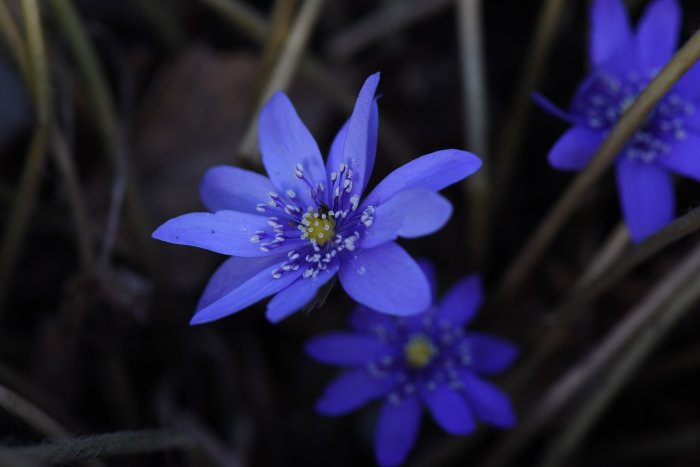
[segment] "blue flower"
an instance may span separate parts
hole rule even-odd
[[[311,301],[320,288],[337,274],[344,289],[357,301],[385,313],[407,315],[421,312],[430,302],[429,283],[416,263],[394,240],[398,237],[413,238],[433,233],[444,225],[451,215],[452,205],[436,192],[476,172],[482,163],[475,155],[459,150],[442,150],[418,158],[392,172],[362,200],[375,160],[378,120],[375,91],[379,81],[379,73],[368,78],[361,89],[353,113],[334,139],[325,166],[316,142],[300,119],[287,96],[278,91],[262,109],[259,122],[259,141],[263,164],[269,177],[235,167],[221,166],[210,169],[205,175],[200,189],[201,197],[209,212],[190,213],[168,220],[153,233],[153,237],[167,242],[198,247],[230,256],[212,276],[198,304],[192,324],[205,323],[232,314],[274,294],[267,308],[267,319],[276,323]]]
[[[462,328],[473,319],[482,301],[481,283],[478,276],[468,276],[457,282],[438,303],[427,307],[424,313],[407,317],[394,317],[377,313],[361,305],[351,316],[350,322],[353,332],[337,332],[314,338],[306,344],[307,353],[320,362],[344,366],[348,369],[328,386],[315,408],[324,415],[341,415],[354,410],[373,400],[383,399],[375,435],[375,456],[380,466],[400,465],[411,448],[419,430],[423,404],[442,428],[450,434],[465,435],[475,430],[477,418],[496,427],[509,428],[515,424],[515,418],[508,396],[480,377],[502,372],[509,367],[517,355],[517,349],[506,341],[483,333],[466,331]],[[434,284],[434,273],[430,264],[421,262],[426,274]]]
[[[561,170],[579,170],[585,167],[622,114],[672,56],[677,46],[681,17],[680,7],[676,0],[655,0],[650,3],[635,32],[631,28],[622,0],[594,0],[591,11],[590,60],[594,69],[578,88],[568,113],[558,111],[540,97],[539,103],[574,125],[555,144],[549,154],[550,165]],[[672,172],[700,181],[700,112],[698,108],[700,97],[700,62],[689,70],[686,74],[657,105],[646,122],[631,138],[616,160],[616,177],[623,215],[633,240],[638,242],[657,231],[673,219],[675,208]]]

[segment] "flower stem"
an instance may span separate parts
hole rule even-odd
[[[585,197],[586,194],[605,172],[622,149],[627,141],[644,122],[648,114],[665,95],[675,83],[700,57],[700,32],[696,32],[666,65],[623,115],[609,134],[587,167],[578,175],[529,239],[505,274],[499,289],[499,299],[504,300],[509,299],[515,294],[549,245],[564,224]]]
[[[554,467],[564,464],[568,456],[588,432],[594,423],[603,413],[628,380],[662,339],[673,327],[700,299],[700,245],[697,245],[681,264],[675,267],[670,275],[650,293],[648,297],[627,316],[608,336],[593,354],[579,368],[575,368],[569,373],[577,371],[583,373],[578,384],[579,389],[595,378],[600,383],[591,387],[576,410],[572,419],[556,437],[546,452],[540,465],[544,467]],[[607,367],[604,375],[598,374]]]
[[[48,70],[39,9],[36,0],[21,0],[21,6],[26,36],[27,77],[31,92],[34,97],[37,116],[37,123],[31,141],[19,185],[17,196],[8,217],[8,222],[0,244],[0,307],[2,307],[13,267],[20,249],[29,216],[37,194],[39,183],[39,176],[46,156],[50,125],[51,107]]]

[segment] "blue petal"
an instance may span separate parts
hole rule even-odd
[[[689,134],[685,140],[672,143],[670,153],[659,156],[658,160],[660,165],[678,174],[700,181],[700,136],[693,134]]]
[[[314,338],[307,342],[305,350],[312,358],[324,363],[342,365],[363,365],[387,356],[393,356],[395,352],[394,348],[374,337],[362,334],[343,332],[336,332]]]
[[[686,99],[693,100],[697,100],[700,96],[700,86],[697,85],[700,81],[700,61],[698,61],[690,67],[676,84],[673,89],[680,94]],[[694,109],[696,114],[699,112],[697,104]]]
[[[396,382],[394,375],[373,376],[363,368],[346,371],[327,386],[322,396],[316,404],[316,410],[320,413],[326,415],[341,415],[353,411],[369,402],[387,394],[395,387]]]
[[[416,261],[418,265],[419,265],[430,285],[433,299],[434,299],[437,293],[437,276],[434,264],[429,259],[425,258],[418,258]]]
[[[566,171],[577,171],[584,168],[598,149],[603,141],[603,134],[592,130],[584,126],[574,126],[561,136],[549,152],[548,159],[551,166],[559,170]]]
[[[509,397],[505,394],[497,387],[481,379],[469,371],[465,371],[460,374],[464,387],[464,392],[466,396],[478,418],[487,423],[502,428],[512,428],[516,423],[516,417],[511,404]]]
[[[264,256],[268,254],[260,249],[260,244],[251,241],[251,237],[259,230],[269,230],[268,219],[262,216],[234,211],[219,211],[215,213],[190,213],[168,220],[153,232],[152,237],[166,242],[183,245],[193,246],[228,255],[249,257]],[[278,251],[285,251],[293,246],[291,242],[287,242]]]
[[[637,50],[640,65],[646,69],[660,69],[668,62],[677,48],[681,19],[681,11],[680,6],[676,0],[655,0],[649,4],[637,27]]]
[[[402,463],[414,444],[420,427],[421,417],[421,406],[417,396],[413,395],[403,398],[398,404],[387,400],[382,407],[377,424],[375,440],[375,456],[378,464],[383,467],[392,467]]]
[[[326,171],[328,180],[331,180],[331,174],[338,171],[341,163],[343,163],[342,156],[350,120],[348,119],[343,125],[337,133],[332,142],[326,162]]]
[[[239,311],[263,299],[284,289],[294,283],[300,275],[299,271],[286,271],[280,278],[274,279],[273,275],[287,255],[283,255],[275,258],[270,258],[263,269],[257,269],[263,264],[250,265],[242,264],[241,270],[237,270],[242,258],[230,258],[213,276],[201,300],[196,313],[189,324],[201,324],[219,319]],[[232,286],[226,291],[224,284],[228,278],[231,282]],[[242,272],[249,272],[251,276],[246,276]]]
[[[394,240],[399,236],[407,238],[413,238],[431,234],[444,226],[451,216],[452,212],[452,205],[447,199],[432,191],[424,189],[410,189],[401,191],[384,203],[376,207],[373,223],[366,231],[359,244],[366,249]]]
[[[458,435],[464,435],[473,432],[476,427],[476,422],[467,402],[464,397],[446,384],[442,383],[434,383],[431,390],[423,384],[420,385],[420,394],[437,424],[441,426],[443,430],[451,434]]]
[[[210,278],[197,306],[197,311],[205,308],[223,297],[241,285],[252,277],[276,264],[280,264],[286,259],[286,255],[275,255],[266,257],[256,258],[232,257],[223,262]]]
[[[209,169],[204,176],[200,185],[200,197],[208,210],[214,212],[222,210],[230,210],[257,214],[256,206],[260,203],[267,203],[269,193],[276,190],[268,178],[257,173],[235,167],[222,165]]]
[[[322,157],[316,142],[299,117],[288,97],[283,92],[276,92],[261,111],[259,126],[259,142],[263,163],[273,184],[283,193],[290,189],[294,190],[297,197],[301,202],[309,206],[317,205],[312,198],[308,184],[303,180],[295,176],[296,165],[302,166],[304,176],[315,188],[319,183],[326,187],[326,177]]]
[[[577,123],[576,117],[568,113],[561,109],[552,102],[547,98],[541,94],[537,92],[531,93],[531,97],[536,104],[542,109],[548,113],[562,120],[573,124]]]
[[[675,200],[672,177],[665,170],[654,163],[648,163],[628,158],[623,154],[618,160],[616,167],[617,184],[623,215],[633,241],[640,242],[672,221],[675,209]]]
[[[342,255],[339,276],[342,286],[353,299],[377,311],[400,316],[416,314],[426,310],[430,304],[431,298],[430,285],[419,267],[403,248],[391,242],[369,249],[359,249]]]
[[[393,335],[397,331],[395,319],[385,314],[374,311],[363,305],[359,305],[351,314],[349,318],[349,323],[351,328],[357,331],[378,335]]]
[[[266,316],[271,323],[275,324],[301,309],[312,300],[317,293],[319,289],[335,276],[338,268],[335,266],[322,272],[316,278],[300,278],[293,284],[280,292],[272,298],[267,307]]]
[[[590,13],[591,28],[589,50],[591,63],[597,68],[605,67],[625,59],[625,55],[631,55],[629,48],[633,42],[633,36],[628,15],[622,0],[594,0]]]
[[[510,367],[519,354],[517,347],[505,340],[488,334],[473,332],[468,332],[465,338],[471,359],[470,367],[474,369],[477,373],[491,375],[501,373]]]
[[[449,323],[450,326],[463,326],[469,323],[476,314],[483,301],[483,289],[480,277],[477,275],[472,275],[461,279],[452,286],[444,296],[439,304],[438,315],[440,321]]]
[[[352,190],[360,193],[363,191],[369,181],[374,164],[376,155],[377,136],[378,128],[378,113],[377,98],[375,98],[371,110],[368,129],[365,176],[362,180],[355,178],[353,179],[359,190]],[[350,121],[350,118],[340,129],[333,141],[326,164],[327,175],[330,180],[331,174],[338,171],[341,163],[345,162],[343,158],[343,151]]]
[[[332,149],[327,165],[328,173],[339,170],[340,162],[345,163],[353,172],[353,186],[350,194],[361,194],[371,175],[376,153],[376,146],[378,123],[378,111],[375,98],[375,94],[380,76],[378,72],[367,78],[360,91],[352,114],[349,119],[342,147],[342,154],[339,161],[337,155],[339,151]],[[343,138],[342,129],[338,137]]]
[[[422,156],[396,169],[379,183],[363,202],[363,206],[379,206],[391,198],[400,191],[420,188],[434,191],[438,191],[469,176],[477,171],[481,166],[481,160],[473,154],[461,150],[447,149]]]

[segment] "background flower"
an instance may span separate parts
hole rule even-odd
[[[423,313],[405,318],[390,317],[361,306],[350,317],[351,332],[336,332],[311,339],[306,346],[307,353],[320,362],[344,366],[349,368],[326,388],[315,408],[324,415],[342,415],[380,398],[382,403],[375,435],[375,456],[381,466],[397,465],[403,461],[414,443],[420,428],[422,406],[426,407],[434,419],[447,433],[465,435],[475,431],[477,419],[501,428],[511,428],[516,422],[508,397],[482,377],[500,373],[509,367],[518,353],[513,345],[497,337],[464,329],[475,316],[482,301],[482,288],[479,276],[468,276],[455,283],[440,301],[428,307]],[[421,265],[434,287],[437,281],[431,263],[422,260]]]
[[[677,0],[655,0],[650,2],[635,32],[631,28],[629,18],[622,0],[594,0],[590,12],[591,26],[589,50],[593,70],[578,88],[567,114],[557,111],[541,99],[545,107],[552,110],[573,125],[557,142],[549,153],[549,163],[559,170],[579,170],[586,166],[606,136],[626,109],[672,56],[677,46],[681,21],[681,11]],[[644,125],[634,134],[618,157],[616,163],[616,177],[622,211],[632,239],[639,242],[669,223],[674,216],[675,206],[672,172],[700,181],[700,113],[697,108],[700,103],[700,64],[695,64],[655,108]]]
[[[430,304],[429,286],[419,267],[401,247],[392,241],[400,236],[412,238],[432,233],[444,225],[452,214],[451,204],[435,192],[474,173],[482,163],[477,157],[464,151],[443,150],[419,158],[390,173],[365,199],[361,198],[375,161],[378,119],[375,94],[379,79],[378,73],[369,77],[361,90],[352,115],[335,137],[325,167],[316,142],[303,124],[286,95],[278,91],[260,112],[259,139],[264,164],[270,179],[246,170],[224,166],[212,169],[205,176],[201,188],[202,199],[213,213],[191,213],[167,221],[153,233],[153,237],[167,242],[198,247],[233,256],[216,271],[199,302],[192,324],[201,324],[232,314],[272,294],[278,294],[268,303],[267,316],[274,323],[298,310],[311,300],[321,287],[338,273],[343,288],[357,301],[385,313],[407,315],[418,313]]]

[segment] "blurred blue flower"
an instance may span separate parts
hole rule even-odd
[[[221,166],[212,168],[205,174],[200,190],[202,201],[211,212],[186,214],[167,221],[153,233],[153,237],[167,242],[198,247],[232,256],[221,265],[211,278],[199,302],[192,324],[209,322],[239,311],[268,296],[276,294],[267,307],[268,320],[277,322],[309,303],[321,287],[338,273],[341,285],[356,301],[383,312],[398,315],[408,315],[422,312],[430,303],[429,285],[418,265],[394,240],[399,236],[411,238],[430,234],[443,226],[451,215],[452,205],[436,192],[476,172],[482,163],[475,155],[459,150],[442,150],[418,158],[392,172],[362,200],[375,160],[378,120],[375,92],[379,79],[378,73],[368,77],[360,92],[353,113],[334,139],[325,166],[316,142],[300,119],[287,96],[278,91],[262,109],[259,122],[259,141],[263,164],[269,177],[235,167]]]
[[[623,113],[673,55],[677,45],[682,12],[677,0],[655,0],[650,2],[634,33],[622,0],[594,0],[591,10],[590,59],[594,70],[579,87],[567,113],[561,112],[540,96],[535,96],[541,105],[574,125],[555,144],[549,154],[549,163],[557,169],[574,171],[584,168]],[[646,122],[632,137],[616,160],[616,177],[623,215],[633,240],[639,242],[673,220],[675,205],[672,172],[700,181],[700,114],[698,107],[700,96],[700,63],[696,63],[657,105]]]
[[[437,423],[449,434],[464,435],[475,430],[477,418],[494,426],[508,428],[515,424],[515,417],[508,397],[495,386],[482,379],[481,375],[492,375],[506,370],[517,356],[517,348],[502,339],[482,333],[463,330],[474,317],[482,301],[482,288],[479,276],[468,276],[457,282],[438,303],[427,307],[424,313],[407,317],[394,317],[377,313],[361,305],[351,316],[350,322],[353,332],[337,332],[311,339],[306,346],[307,354],[321,362],[349,368],[328,386],[315,408],[324,415],[343,415],[377,399],[383,399],[375,435],[375,456],[380,466],[400,465],[413,445],[419,430],[423,404]],[[420,262],[427,276],[433,285],[435,275],[429,262]]]

